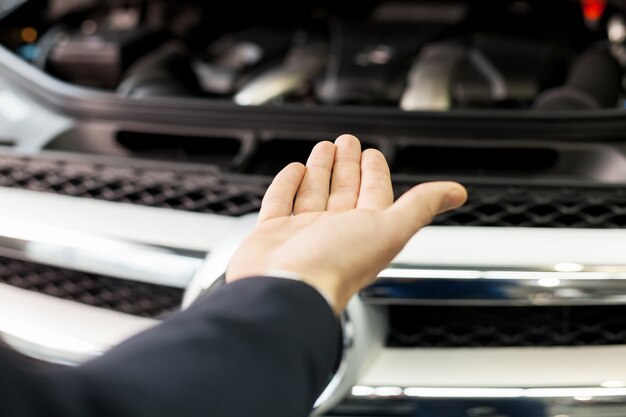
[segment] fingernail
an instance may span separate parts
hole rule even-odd
[[[442,207],[442,211],[446,211],[454,209],[459,207],[465,203],[466,197],[466,192],[456,187],[448,192],[445,197],[443,203]]]

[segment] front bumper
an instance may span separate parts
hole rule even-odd
[[[482,297],[399,298],[366,295],[353,300],[349,309],[351,338],[347,341],[342,375],[320,409],[331,415],[446,415],[440,405],[445,399],[449,412],[458,408],[503,410],[515,403],[528,414],[501,414],[530,416],[571,415],[613,416],[626,411],[626,389],[622,386],[626,370],[626,344],[610,346],[471,348],[386,347],[386,309],[392,303],[470,305],[508,302],[527,305],[622,304],[626,289],[621,263],[626,234],[620,230],[559,230],[512,228],[432,227],[422,230],[382,275],[381,286],[390,280],[410,284],[425,279],[453,286],[459,279],[487,285],[500,285],[521,291],[483,293]],[[0,210],[0,255],[89,272],[108,264],[108,274],[126,280],[146,280],[151,264],[123,267],[129,261],[125,251],[98,251],[99,262],[79,262],[86,241],[92,250],[97,247],[138,249],[178,264],[183,260],[188,269],[160,268],[161,273],[152,275],[152,283],[186,289],[188,301],[223,275],[229,254],[253,227],[254,217],[237,218],[83,199],[23,190],[0,189],[4,203]],[[77,364],[101,353],[128,337],[159,322],[157,318],[148,318],[100,308],[0,284],[0,333],[6,342],[27,354],[50,362]],[[32,218],[47,226],[43,229],[15,226],[33,224]],[[579,270],[559,271],[565,265],[571,266],[576,259]],[[483,271],[478,275],[469,275],[470,267]],[[466,271],[458,275],[451,278],[449,271]],[[73,256],[41,256],[53,253]],[[438,410],[438,414],[424,414],[428,410]],[[606,272],[588,272],[595,268]],[[500,294],[490,298],[484,294]]]

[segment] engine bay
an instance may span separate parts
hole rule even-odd
[[[384,107],[401,111],[452,111],[461,109],[570,110],[623,109],[623,71],[626,60],[626,24],[619,4],[601,0],[507,1],[369,1],[354,7],[348,4],[319,1],[260,5],[222,4],[217,8],[210,2],[127,1],[105,2],[82,0],[71,2],[15,1],[5,7],[0,42],[28,62],[56,78],[75,85],[113,92],[123,98],[195,98],[248,106],[293,104],[312,107],[357,106]]]

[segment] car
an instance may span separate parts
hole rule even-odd
[[[0,335],[5,343],[36,359],[71,366],[92,358],[193,302],[221,284],[230,255],[253,228],[262,197],[273,175],[290,161],[304,161],[315,142],[348,132],[358,136],[366,148],[380,149],[390,163],[396,197],[417,183],[447,178],[467,185],[470,200],[463,208],[441,215],[416,235],[376,282],[352,300],[343,318],[343,357],[335,375],[317,402],[313,414],[329,416],[470,416],[474,417],[621,416],[626,412],[626,160],[623,78],[626,39],[625,4],[619,0],[427,1],[372,0],[360,5],[312,0],[290,4],[215,4],[198,1],[117,2],[13,0],[0,6]]]

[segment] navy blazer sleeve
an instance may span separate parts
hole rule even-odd
[[[238,281],[223,286],[185,311],[176,314],[159,325],[126,341],[100,357],[76,368],[44,365],[25,358],[7,349],[0,348],[0,416],[23,417],[136,417],[208,416],[213,417],[305,417],[331,376],[340,353],[340,325],[324,298],[313,288],[303,282],[269,277],[258,277]]]

